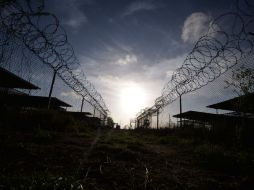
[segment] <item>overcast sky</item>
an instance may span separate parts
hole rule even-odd
[[[173,71],[182,64],[184,59],[193,46],[197,39],[207,31],[210,21],[214,18],[222,13],[232,9],[234,0],[222,0],[218,1],[210,0],[179,0],[175,1],[163,0],[52,0],[46,0],[46,10],[56,14],[67,33],[69,42],[71,43],[86,75],[103,97],[109,109],[114,120],[123,124],[128,123],[130,118],[134,117],[136,112],[145,107],[152,106],[156,97],[160,95],[164,84],[169,80]],[[125,89],[136,85],[145,95],[144,101],[132,102],[138,104],[132,112],[126,112],[121,104],[121,100]]]

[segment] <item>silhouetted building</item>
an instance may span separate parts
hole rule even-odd
[[[188,111],[181,114],[174,115],[173,117],[178,118],[182,118],[183,125],[190,125],[194,127],[211,127],[218,124],[233,125],[239,125],[241,124],[243,119],[241,115],[227,114],[217,114],[201,112],[193,111]],[[254,118],[252,117],[246,117],[245,120],[246,123],[249,123],[254,122]]]
[[[49,98],[47,97],[39,96],[21,95],[11,94],[7,94],[9,95],[4,95],[0,96],[0,105],[2,105],[2,107],[9,108],[13,108],[32,109],[38,109],[38,108],[42,109],[46,109],[48,108],[48,104]],[[61,109],[69,107],[71,107],[72,106],[54,97],[51,98],[50,108],[53,109]]]
[[[23,89],[40,89],[40,88],[29,82],[10,72],[5,69],[0,67],[0,88],[5,89],[12,89],[16,88]]]
[[[209,108],[225,110],[228,110],[237,112],[250,113],[254,113],[254,93],[250,93],[250,94],[245,95],[234,98],[218,103],[207,106]]]

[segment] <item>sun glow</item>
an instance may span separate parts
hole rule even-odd
[[[130,84],[130,85],[122,89],[120,99],[121,97],[121,105],[123,110],[125,114],[131,117],[134,117],[136,113],[140,111],[143,108],[147,106],[147,95],[144,89],[139,86],[135,84]]]

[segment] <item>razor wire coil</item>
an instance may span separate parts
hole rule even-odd
[[[165,85],[162,91],[162,95],[155,100],[155,107],[163,107],[173,102],[181,95],[197,90],[218,78],[220,76],[234,66],[239,63],[239,61],[253,54],[254,36],[253,34],[254,30],[254,5],[246,0],[241,4],[238,2],[237,12],[232,12],[224,14],[215,19],[210,25],[209,31],[197,41],[192,50],[187,56],[181,67],[175,70],[170,80]],[[246,6],[248,5],[248,11],[241,9],[241,5]]]
[[[16,49],[10,46],[10,42],[19,41],[16,43],[21,43],[30,51],[35,55],[45,64],[51,67],[64,82],[79,95],[81,96],[98,110],[106,115],[110,112],[109,111],[102,97],[92,84],[86,77],[80,65],[79,61],[74,52],[73,47],[69,43],[65,32],[56,16],[50,13],[44,11],[44,0],[32,1],[26,0],[22,2],[15,0],[0,0],[0,62],[6,62],[12,57],[14,50]],[[25,54],[26,49],[24,49],[22,58],[29,59]]]
[[[221,15],[212,21],[210,24],[208,32],[198,40],[191,51],[185,59],[181,67],[177,68],[173,73],[171,78],[164,86],[160,97],[156,98],[155,103],[152,107],[143,109],[137,114],[137,120],[157,111],[172,103],[179,97],[190,92],[195,91],[212,82],[233,67],[243,60],[254,55],[254,3],[250,0],[238,0],[236,6],[236,11],[226,13]]]

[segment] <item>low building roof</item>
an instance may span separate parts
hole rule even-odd
[[[82,116],[85,115],[85,116],[92,115],[90,112],[80,112],[68,111],[67,113],[71,114],[72,115]]]
[[[232,122],[237,120],[237,121],[242,119],[242,116],[238,115],[222,114],[217,114],[201,112],[193,111],[188,111],[181,114],[174,115],[173,117],[178,118],[182,118],[190,120],[205,122],[215,122],[213,121],[223,120],[232,121]],[[253,120],[253,118],[246,116],[246,119],[249,120]]]
[[[172,115],[174,116],[172,117],[179,118],[189,119],[191,120],[206,121],[210,120],[212,118],[217,116],[217,114],[208,113],[202,112],[192,111],[188,111],[186,112],[185,112],[181,114]]]
[[[254,113],[254,93],[250,93],[250,94],[245,95],[234,98],[221,102],[207,106],[207,107],[217,109],[227,110],[239,112]]]
[[[0,68],[0,87],[7,88],[12,88],[29,89],[40,89],[40,88],[29,82],[23,79],[7,70],[1,67]]]
[[[15,106],[20,107],[34,107],[47,108],[49,99],[48,97],[40,96],[19,95],[16,95],[12,94],[10,95],[0,96],[0,103],[3,105]],[[72,106],[58,99],[59,98],[52,97],[51,100],[50,106],[53,107],[72,107]]]

